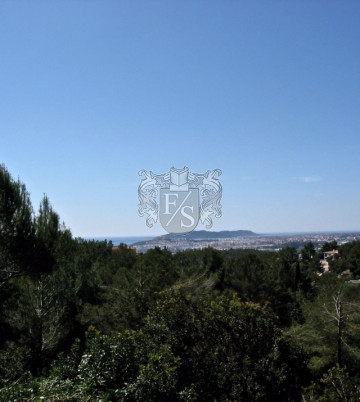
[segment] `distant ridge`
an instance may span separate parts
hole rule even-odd
[[[258,236],[258,234],[248,230],[223,231],[211,231],[202,230],[198,231],[194,231],[184,235],[169,234],[156,237],[154,240],[163,239],[178,239],[199,240],[219,239],[226,238],[244,237],[253,236]]]

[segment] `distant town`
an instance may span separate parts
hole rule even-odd
[[[165,248],[173,252],[189,249],[202,249],[208,247],[220,250],[237,249],[250,249],[268,251],[276,251],[287,246],[292,246],[300,249],[307,243],[312,242],[318,251],[324,243],[335,241],[340,245],[360,239],[360,232],[313,233],[289,234],[276,234],[272,235],[256,234],[250,231],[246,235],[238,236],[234,230],[235,238],[229,231],[229,237],[223,237],[220,232],[213,232],[213,238],[201,238],[200,234],[197,239],[194,231],[192,236],[170,235],[159,236],[153,239],[136,243],[132,245],[139,252],[145,252],[149,249],[156,247]]]

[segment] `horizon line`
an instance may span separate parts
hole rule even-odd
[[[263,232],[256,232],[252,230],[248,229],[226,229],[213,231],[204,229],[196,230],[192,232],[202,231],[211,232],[215,233],[227,231],[228,232],[245,231],[249,231],[254,233],[257,235],[271,235],[271,234],[275,235],[284,234],[284,235],[289,234],[315,234],[338,233],[360,233],[360,229],[332,230],[316,230],[302,231],[304,230],[298,231],[278,231],[273,232],[269,231]],[[123,235],[119,234],[115,235],[88,235],[84,236],[78,235],[73,235],[74,238],[82,238],[86,239],[93,238],[93,239],[100,238],[104,238],[129,237],[127,238],[135,237],[133,238],[140,237],[156,237],[165,236],[171,233],[163,233],[161,234],[135,234]]]

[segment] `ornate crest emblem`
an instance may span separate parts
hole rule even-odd
[[[162,174],[154,174],[152,171],[142,170],[138,173],[142,177],[138,190],[139,203],[138,208],[139,216],[142,217],[146,214],[146,225],[151,228],[159,219],[162,226],[167,232],[177,234],[183,234],[191,232],[197,227],[199,220],[209,229],[213,226],[212,215],[217,218],[221,217],[221,207],[222,187],[218,177],[222,174],[221,170],[217,169],[200,174],[190,172],[188,168],[178,169],[172,167],[169,172]]]

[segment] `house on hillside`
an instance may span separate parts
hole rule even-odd
[[[336,255],[340,252],[337,250],[331,250],[333,251],[328,251],[324,252],[324,258],[321,260],[320,261],[321,267],[324,273],[329,271],[330,269],[329,260],[334,259],[335,255]]]

